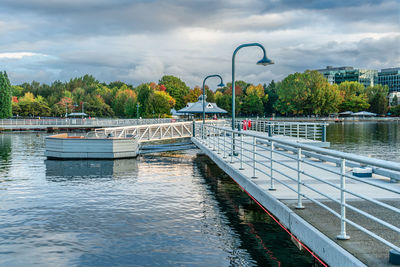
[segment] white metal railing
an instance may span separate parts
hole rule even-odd
[[[165,123],[153,124],[130,126],[116,127],[96,129],[94,132],[87,134],[89,135],[93,134],[97,137],[112,137],[125,138],[129,137],[134,138],[138,140],[138,142],[150,141],[172,139],[179,138],[192,137],[193,129],[193,121],[187,122],[181,122]]]
[[[0,119],[0,126],[64,126],[92,126],[109,127],[113,126],[134,125],[139,125],[161,123],[169,123],[172,121],[185,121],[181,119],[160,118],[152,119],[109,119],[79,118],[66,118],[62,119],[58,118],[42,118],[40,119]]]
[[[399,243],[400,239],[400,228],[390,223],[384,218],[380,218],[358,208],[346,201],[346,195],[350,195],[354,199],[365,201],[375,205],[381,209],[385,209],[389,212],[389,216],[399,216],[400,209],[382,201],[361,190],[356,187],[346,188],[346,181],[371,187],[373,191],[382,190],[388,194],[394,195],[396,200],[400,198],[400,187],[390,182],[395,177],[400,180],[400,163],[370,158],[347,153],[310,146],[273,137],[263,137],[250,132],[233,130],[226,127],[221,127],[210,125],[204,125],[202,134],[197,136],[198,140],[231,163],[239,164],[239,170],[249,169],[254,177],[261,174],[268,179],[269,190],[276,190],[275,184],[279,183],[285,188],[295,193],[297,201],[297,208],[304,208],[303,199],[307,199],[333,214],[340,219],[340,232],[336,238],[341,239],[350,239],[346,232],[346,224],[349,224],[400,253]],[[380,236],[367,226],[357,223],[346,215],[346,208],[375,222],[399,235],[393,239],[393,236],[385,237]],[[367,166],[379,171],[379,182],[368,179],[359,178],[351,174],[351,166]],[[323,202],[327,200],[339,205],[341,211],[337,212]],[[337,178],[330,180],[326,179],[327,174]],[[319,188],[316,181],[324,186]],[[323,160],[315,162],[315,158]]]
[[[324,122],[293,122],[275,121],[259,119],[254,120],[235,120],[236,127],[263,132],[267,132],[269,136],[278,135],[288,136],[297,138],[301,138],[311,140],[317,140],[325,142],[326,140],[326,128],[328,124]]]

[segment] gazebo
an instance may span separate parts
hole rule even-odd
[[[177,111],[177,113],[184,114],[202,114],[203,112],[203,95],[200,95],[197,102],[193,103],[189,103],[183,108]],[[228,112],[225,110],[220,108],[215,104],[217,103],[212,103],[205,101],[204,100],[205,113],[208,114],[225,114]]]

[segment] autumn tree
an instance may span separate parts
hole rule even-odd
[[[342,99],[342,103],[338,106],[340,111],[348,111],[357,112],[368,109],[370,105],[368,102],[368,98],[365,92],[364,85],[358,82],[352,82],[347,81],[340,83],[338,88]]]
[[[41,96],[39,95],[36,99],[32,92],[27,92],[24,96],[19,99],[18,104],[18,109],[15,104],[16,111],[15,109],[15,113],[18,112],[17,114],[23,116],[50,116],[51,112],[51,110],[48,105],[46,100]]]
[[[184,107],[185,107],[186,104],[183,97],[189,93],[189,87],[180,79],[174,76],[170,75],[165,75],[160,79],[159,83],[160,87],[161,85],[165,86],[166,90],[167,93],[176,100],[175,109],[178,110]]]
[[[147,113],[149,114],[153,114],[158,117],[165,117],[166,115],[170,115],[170,111],[175,105],[175,99],[171,97],[168,93],[164,91],[159,91],[157,90],[152,92],[148,101],[150,103],[147,107]]]
[[[192,89],[190,89],[188,94],[184,96],[184,100],[185,104],[189,103],[189,102],[193,103],[198,101],[198,97],[202,94],[202,89],[198,86],[197,86]]]

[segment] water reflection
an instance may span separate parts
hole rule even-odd
[[[7,162],[8,162],[11,155],[11,136],[9,135],[0,134],[0,157],[2,161]]]
[[[116,160],[45,160],[46,170],[46,179],[53,181],[62,181],[68,179],[75,178],[121,178],[127,175],[131,178],[133,177],[137,177],[138,171],[138,163],[136,159],[120,159]]]
[[[11,150],[12,152],[11,143],[11,136],[9,135],[0,134],[0,173],[2,172],[6,172],[9,170],[10,164]],[[0,181],[1,183],[1,179]]]
[[[267,214],[255,203],[249,197],[233,180],[213,163],[210,159],[203,155],[199,155],[195,160],[196,165],[212,191],[222,211],[228,218],[229,224],[236,232],[242,241],[239,248],[244,249],[249,252],[256,263],[261,266],[310,266],[313,260],[311,255],[304,251],[299,251],[290,239],[290,236]]]

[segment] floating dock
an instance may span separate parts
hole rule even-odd
[[[133,138],[119,137],[98,138],[96,137],[89,138],[84,136],[70,136],[66,133],[46,137],[45,146],[46,144],[45,156],[50,159],[107,159],[130,158],[137,157],[139,149],[138,141]]]

